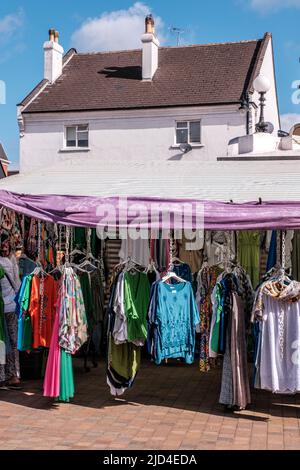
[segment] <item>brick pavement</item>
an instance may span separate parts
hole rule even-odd
[[[260,391],[252,391],[253,404],[248,410],[236,413],[226,412],[218,403],[218,398],[220,383],[220,370],[215,370],[205,374],[198,371],[197,365],[169,364],[158,367],[147,362],[144,363],[133,387],[123,398],[113,399],[109,393],[105,381],[105,368],[103,363],[89,373],[83,373],[82,362],[77,359],[75,365],[76,397],[70,404],[58,404],[42,396],[41,381],[24,382],[24,391],[0,391],[0,449],[167,449],[171,450],[218,449],[300,449],[300,395],[292,396],[280,396]]]

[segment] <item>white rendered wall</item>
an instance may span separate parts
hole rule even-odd
[[[23,115],[25,125],[24,136],[20,138],[20,168],[21,172],[51,165],[66,159],[76,159],[79,155],[83,155],[108,161],[114,160],[137,161],[153,161],[158,163],[163,161],[183,159],[187,161],[215,161],[217,157],[226,156],[228,152],[228,142],[232,139],[245,134],[246,127],[245,116],[238,113],[238,106],[221,107],[166,109],[131,111],[69,113],[41,114]],[[180,151],[175,145],[175,126],[176,120],[201,119],[201,145],[184,155]],[[64,152],[64,126],[81,123],[89,124],[89,151],[77,151]]]
[[[264,110],[265,116],[265,122],[271,122],[274,126],[274,134],[278,135],[277,134],[278,129],[280,129],[279,117],[277,99],[275,74],[273,60],[273,47],[272,40],[270,40],[265,54],[264,60],[261,67],[260,74],[264,75],[269,79],[271,83],[271,87],[266,96],[266,105]],[[253,100],[259,105],[259,94],[256,92],[254,92],[253,96]],[[259,119],[259,110],[257,110],[257,122]]]

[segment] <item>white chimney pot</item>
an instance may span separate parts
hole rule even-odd
[[[58,77],[62,74],[63,58],[64,50],[62,46],[58,42],[52,41],[48,41],[44,43],[44,78],[50,81],[50,83],[54,83]]]
[[[142,46],[142,79],[145,81],[151,81],[158,67],[158,52],[160,43],[156,36],[154,32],[154,21],[152,15],[148,15],[145,19],[145,33],[141,36]]]

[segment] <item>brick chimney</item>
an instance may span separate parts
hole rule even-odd
[[[62,47],[59,43],[59,33],[54,29],[49,29],[49,41],[45,42],[43,48],[44,46],[44,78],[50,81],[50,83],[54,83],[56,80],[62,73],[63,57],[64,51]]]
[[[145,19],[145,33],[143,34],[141,39],[142,43],[142,79],[146,81],[151,81],[157,69],[158,65],[158,58],[159,42],[155,34],[154,21],[152,15],[148,15]]]

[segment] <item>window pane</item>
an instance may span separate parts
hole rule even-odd
[[[88,125],[78,125],[78,131],[87,131],[88,129]]]
[[[190,143],[200,143],[200,121],[196,121],[198,122],[190,122]]]
[[[88,132],[79,132],[78,135],[78,147],[88,147]]]
[[[67,127],[66,132],[66,143],[67,147],[76,147],[76,127]]]
[[[188,130],[186,129],[176,129],[176,140],[177,144],[186,143],[188,142]]]
[[[187,128],[187,122],[177,122],[177,128]]]

